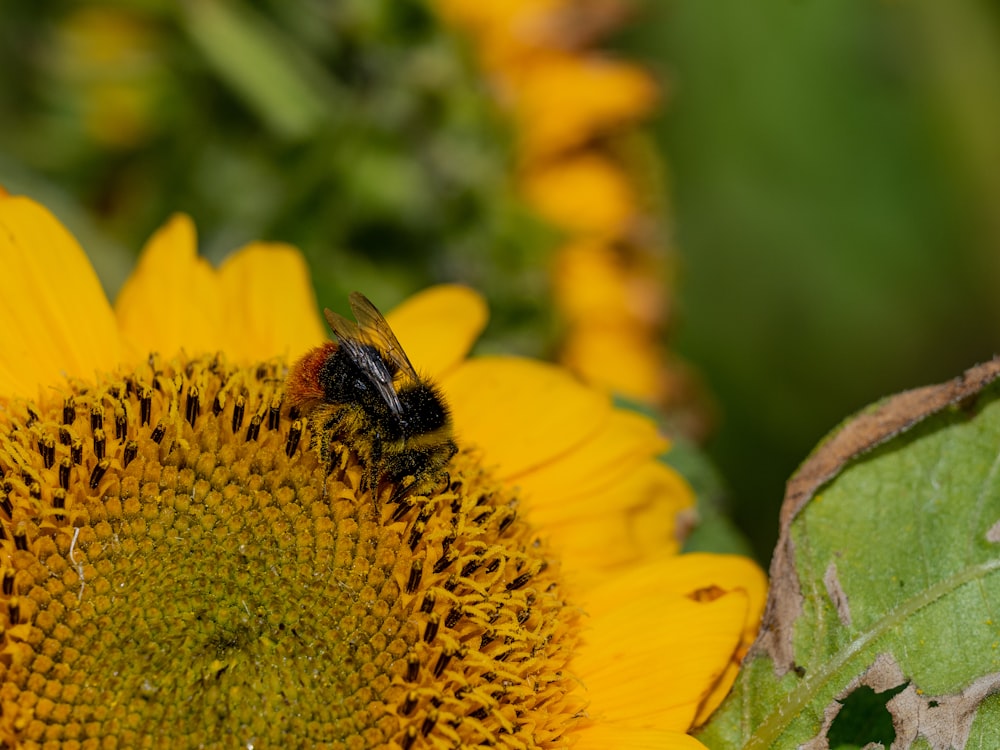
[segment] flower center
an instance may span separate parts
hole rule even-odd
[[[315,746],[345,748],[490,746],[545,747],[558,745],[582,708],[565,667],[574,644],[577,611],[565,603],[558,572],[530,526],[518,517],[516,497],[483,472],[471,450],[455,455],[436,489],[417,497],[383,487],[378,500],[360,489],[365,468],[351,445],[335,443],[334,466],[321,466],[307,423],[283,406],[283,362],[237,369],[218,357],[150,363],[96,386],[76,383],[49,403],[9,402],[0,414],[0,681],[0,745],[99,740],[102,746]]]

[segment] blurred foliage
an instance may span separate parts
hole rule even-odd
[[[667,102],[655,131],[672,171],[673,218],[680,255],[678,347],[701,370],[723,417],[711,452],[730,488],[730,503],[763,560],[769,555],[784,481],[817,440],[848,413],[892,391],[946,378],[995,352],[1000,310],[1000,23],[995,5],[984,0],[799,0],[718,1],[649,0],[619,43],[627,55],[642,57],[667,85]],[[322,303],[338,306],[357,287],[386,306],[433,280],[461,280],[485,290],[494,313],[494,347],[540,353],[551,343],[546,268],[551,237],[529,217],[512,190],[511,137],[460,39],[439,26],[421,0],[111,1],[0,5],[0,183],[46,202],[79,237],[113,293],[145,240],[173,210],[188,211],[199,226],[203,253],[214,260],[251,239],[283,240],[299,245],[310,258]]]
[[[303,249],[313,267],[321,301],[336,308],[354,287],[389,305],[432,281],[459,279],[483,289],[493,301],[504,345],[539,351],[538,320],[544,320],[545,272],[538,258],[547,236],[515,199],[510,179],[510,140],[460,40],[444,30],[421,0],[323,0],[176,3],[157,0],[120,0],[116,2],[5,4],[0,12],[0,172],[9,190],[28,192],[54,208],[80,236],[113,294],[145,239],[175,210],[191,213],[199,229],[203,254],[216,261],[240,245],[256,239],[289,241]],[[78,211],[60,212],[63,204],[82,206],[85,222]]]

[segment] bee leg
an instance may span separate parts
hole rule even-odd
[[[450,473],[446,470],[441,470],[441,481],[435,486],[434,493],[441,493],[448,490],[451,485],[451,480]]]
[[[376,469],[374,465],[369,465],[366,470],[367,478],[365,483],[368,487],[376,519],[380,519],[381,515],[378,500],[379,478]]]
[[[341,427],[342,417],[336,413],[330,415],[326,409],[309,418],[307,425],[310,429],[310,449],[316,451],[322,463],[328,465],[332,464],[332,458],[331,443]]]
[[[362,482],[363,488],[368,490],[371,496],[374,511],[376,519],[380,519],[381,515],[378,501],[379,499],[379,489],[381,481],[382,444],[380,439],[376,438],[373,442],[370,454],[366,464]]]
[[[334,472],[338,458],[332,449],[332,445],[336,440],[342,425],[342,415],[337,413],[327,418],[315,420],[316,426],[311,430],[310,443],[310,449],[316,451],[319,459],[320,465],[324,467],[326,476],[323,484],[323,494],[325,498],[327,491],[327,484],[325,480]]]
[[[427,489],[427,481],[430,477],[429,455],[420,451],[416,451],[407,455],[407,460],[400,462],[395,468],[391,476],[395,489],[389,502],[403,502],[410,494],[418,494]]]
[[[397,504],[403,502],[416,486],[417,482],[416,477],[405,477],[397,482],[392,494],[386,504]],[[406,479],[412,479],[408,483]]]

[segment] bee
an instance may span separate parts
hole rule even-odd
[[[355,452],[363,466],[362,490],[368,489],[376,499],[383,481],[394,484],[393,499],[434,485],[456,451],[450,412],[437,386],[417,373],[382,314],[365,296],[355,291],[348,298],[357,323],[327,309],[324,315],[338,342],[329,341],[307,353],[291,367],[287,380],[286,391],[290,404],[311,421],[313,445],[328,466],[332,464],[332,444],[338,441]]]

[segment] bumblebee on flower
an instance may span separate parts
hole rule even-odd
[[[483,300],[464,287],[440,287],[414,297],[379,323],[356,297],[357,324],[334,317],[333,331],[353,360],[326,345],[302,258],[288,246],[253,244],[214,270],[197,257],[191,221],[177,216],[153,237],[112,311],[79,245],[44,208],[25,198],[0,197],[0,262],[6,273],[0,312],[0,468],[3,472],[0,553],[0,742],[10,746],[203,746],[234,738],[256,746],[379,747],[700,747],[686,732],[717,706],[731,683],[733,660],[745,646],[763,605],[763,576],[751,562],[734,556],[677,555],[678,516],[691,506],[691,493],[677,473],[655,460],[667,445],[649,419],[624,411],[553,366],[516,358],[464,356],[486,320]],[[411,414],[406,392],[431,381],[450,414],[447,458],[388,463],[385,436],[362,443],[321,417],[298,372],[343,371],[348,362],[356,368],[343,383],[382,389],[376,420],[366,411],[356,424],[375,425],[388,413]],[[325,448],[291,440],[303,424],[289,409],[294,400],[314,424],[340,432]],[[369,494],[380,486],[387,499],[376,519]],[[393,504],[387,488],[397,481],[411,490]],[[281,375],[304,355],[289,384],[290,397]],[[277,284],[287,302],[265,308]],[[415,381],[399,356],[426,374]],[[406,480],[428,466],[427,482]]]
[[[419,377],[385,319],[367,298],[355,291],[349,299],[358,321],[357,325],[327,309],[325,315],[339,343],[327,343],[308,352],[290,370],[287,395],[292,407],[305,413],[314,423],[312,439],[325,463],[332,460],[332,441],[339,438],[360,456],[366,468],[363,486],[377,499],[383,478],[394,484],[393,499],[405,492],[417,492],[434,483],[457,450],[453,439],[451,416],[435,384]]]

